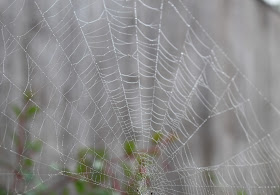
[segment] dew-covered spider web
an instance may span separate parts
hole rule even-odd
[[[78,0],[0,0],[0,182],[0,194],[115,194],[154,194],[158,195],[171,194],[222,194],[280,194],[279,144],[280,132],[279,127],[280,112],[230,59],[211,37],[195,17],[185,0]]]

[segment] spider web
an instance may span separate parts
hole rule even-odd
[[[162,0],[157,1],[87,0],[82,1],[60,0],[13,1],[3,0],[0,4],[0,27],[1,31],[0,46],[0,109],[1,113],[0,150],[1,160],[10,165],[10,169],[0,167],[0,184],[11,193],[27,194],[41,190],[43,185],[47,189],[67,178],[84,181],[90,184],[113,190],[115,194],[125,193],[124,188],[116,189],[116,182],[122,186],[129,184],[121,164],[131,160],[125,152],[125,142],[134,141],[137,149],[131,154],[134,158],[149,151],[154,134],[160,133],[166,139],[173,134],[176,140],[167,144],[159,143],[158,157],[147,155],[144,159],[149,162],[145,169],[150,179],[150,186],[140,181],[137,194],[275,194],[279,188],[279,146],[277,142],[279,134],[279,111],[249,80],[228,57],[209,35],[192,14],[186,2]],[[81,148],[86,148],[88,154],[95,148],[104,148],[110,157],[99,156],[109,167],[104,175],[110,179],[102,181],[94,175],[99,161],[93,159],[93,167],[88,166],[79,161],[77,154]],[[20,104],[25,109],[31,104],[36,105],[39,109],[25,125],[10,109],[16,104]],[[21,158],[27,158],[34,163],[30,173],[22,174],[34,176],[37,182],[24,178],[24,185],[20,184],[22,179],[15,177],[14,167],[21,167]],[[38,140],[42,142],[42,150],[32,160],[27,153],[29,144],[27,137],[33,141]],[[19,128],[24,134],[23,152],[19,152],[15,138]],[[74,168],[77,163],[85,166],[90,177],[74,172]],[[22,103],[22,96],[27,96],[30,90],[34,98]],[[210,148],[211,139],[216,143]],[[211,152],[207,154],[208,143]],[[264,116],[268,116],[269,121],[264,120]]]

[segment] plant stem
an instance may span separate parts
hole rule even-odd
[[[22,156],[24,148],[24,144],[25,136],[24,127],[25,121],[23,116],[20,116],[19,118],[18,129],[18,133],[19,137],[18,141],[17,150],[18,155],[17,156],[17,163],[15,164],[19,165],[22,159]],[[14,181],[13,188],[14,186],[14,191],[16,191],[16,188],[17,180],[19,180],[19,183],[22,179],[22,176],[20,172],[16,170],[14,170]]]

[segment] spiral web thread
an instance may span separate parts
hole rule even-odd
[[[157,158],[143,155],[148,163],[146,170],[151,180],[149,188],[140,180],[139,194],[236,194],[241,191],[248,194],[275,194],[279,187],[279,146],[277,140],[279,133],[279,111],[249,80],[228,57],[193,16],[186,2],[161,0],[157,1],[140,0],[134,1],[113,0],[77,1],[59,0],[47,1],[3,0],[0,4],[0,27],[1,31],[0,46],[1,69],[0,80],[1,135],[0,139],[1,159],[11,159],[11,165],[16,167],[22,163],[15,160],[20,157],[28,158],[27,154],[18,152],[14,138],[19,128],[33,140],[40,140],[43,144],[42,149],[36,157],[31,159],[34,164],[31,173],[39,182],[25,182],[24,187],[13,187],[17,181],[12,170],[1,168],[0,178],[1,184],[11,193],[30,193],[38,190],[44,185],[48,188],[61,177],[76,179],[117,191],[111,183],[117,180],[122,185],[128,184],[121,165],[129,160],[125,153],[124,142],[131,141],[136,143],[137,149],[132,156],[148,153],[154,133],[161,133],[164,139],[173,134],[177,140],[168,144],[160,143],[160,151]],[[211,130],[204,127],[213,121],[222,122],[222,117],[232,115],[233,130],[239,131],[241,143],[232,153],[215,165],[203,165],[203,161],[197,157],[197,151],[193,149],[200,146],[198,137]],[[71,167],[80,162],[77,156],[79,148],[86,148],[88,153],[94,148],[104,148],[110,156],[100,158],[111,167],[106,176],[110,179],[103,182],[97,178],[71,172]],[[18,117],[11,111],[11,107],[21,101],[22,96],[26,96],[30,90],[35,98],[23,103],[22,108],[27,107],[31,103],[39,108],[27,125],[22,125]],[[273,125],[269,124],[260,118],[267,112]],[[89,174],[97,171],[91,167],[86,167]],[[261,114],[256,109],[262,106],[265,108]],[[25,139],[24,152],[29,144]],[[221,145],[224,140],[216,139]],[[31,22],[27,23],[27,18],[32,18]],[[69,172],[61,170],[67,167]]]

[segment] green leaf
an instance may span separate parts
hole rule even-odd
[[[31,108],[30,106],[26,112],[26,117],[29,118],[33,117],[39,110],[39,107],[37,106],[31,106]]]
[[[32,143],[31,144],[31,150],[35,152],[37,152],[41,151],[42,146],[42,142],[39,140],[37,140]]]
[[[132,171],[133,173],[132,169],[128,164],[124,163],[122,165],[124,173],[127,177],[131,177],[132,175]]]
[[[27,103],[33,96],[33,95],[31,91],[27,91],[23,94],[24,97],[24,99]]]
[[[8,192],[3,188],[0,187],[0,195],[6,195],[10,193],[6,193]]]
[[[157,132],[153,134],[152,142],[155,144],[157,144],[162,140],[163,134],[161,132]]]
[[[75,183],[75,187],[77,192],[80,193],[81,193],[85,192],[85,187],[86,187],[84,182],[77,180]]]
[[[33,166],[33,161],[30,159],[26,158],[25,160],[24,158],[24,166],[29,168]]]
[[[126,141],[124,144],[124,148],[127,155],[132,155],[133,152],[135,152],[136,148],[135,142],[133,141]]]
[[[79,172],[80,174],[83,173],[87,172],[87,166],[83,164],[78,163],[77,165],[77,169],[76,169],[78,174]],[[85,176],[84,174],[83,176]]]
[[[239,190],[238,192],[237,190],[237,195],[247,195],[246,191],[244,190]]]
[[[19,117],[21,113],[21,109],[16,105],[15,104],[12,108],[13,112],[15,113],[17,117]]]

